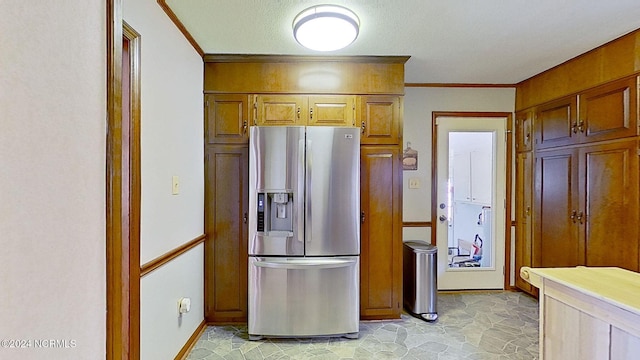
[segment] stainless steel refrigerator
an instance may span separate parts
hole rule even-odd
[[[251,339],[266,337],[344,336],[357,339],[359,328],[360,181],[359,128],[341,127],[252,127],[250,131],[249,168],[249,227],[248,332]]]

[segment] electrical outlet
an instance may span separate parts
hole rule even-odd
[[[412,189],[416,189],[420,188],[420,182],[418,178],[410,178],[409,181],[409,188]]]
[[[179,193],[179,177],[177,176],[173,176],[172,179],[172,195],[178,195]]]
[[[179,314],[184,314],[189,312],[191,307],[191,299],[188,297],[183,297],[185,298],[180,298],[178,302],[178,310]]]

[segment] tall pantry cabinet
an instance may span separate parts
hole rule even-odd
[[[635,59],[640,51],[640,32],[636,31],[521,83],[517,86],[516,99],[517,159],[516,168],[516,274],[522,266],[542,267],[613,266],[636,271],[640,270],[639,208],[640,204],[639,163],[638,93],[640,69]],[[516,286],[527,292],[533,292],[532,287],[517,276]]]
[[[361,301],[360,314],[363,319],[400,318],[402,298],[402,178],[401,157],[404,80],[404,64],[409,57],[321,57],[241,55],[206,55],[204,72],[205,112],[205,319],[211,323],[245,322],[247,318],[248,131],[250,126],[355,126],[361,128]]]

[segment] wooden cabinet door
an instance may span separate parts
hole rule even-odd
[[[401,166],[400,150],[396,147],[365,146],[361,148],[361,266],[360,313],[361,319],[379,319],[400,318],[402,306],[402,267]]]
[[[541,106],[536,109],[535,124],[535,143],[536,149],[542,149],[575,143],[578,131],[576,117],[576,96],[572,96],[563,98]]]
[[[519,288],[529,293],[534,293],[534,287],[519,276],[521,266],[532,267],[532,200],[533,189],[532,185],[533,181],[533,154],[530,152],[517,153],[516,164],[516,193],[515,191],[516,221],[515,254],[515,274],[516,280],[515,285]]]
[[[248,187],[248,147],[242,146],[218,145],[206,148],[205,213],[205,230],[207,238],[205,244],[205,317],[207,322],[240,322],[247,321],[247,274],[248,262],[247,235]]]
[[[525,151],[532,151],[532,133],[533,113],[530,111],[522,111],[515,114],[516,128],[516,151],[520,152]]]
[[[261,126],[303,126],[307,124],[308,118],[308,96],[296,95],[272,94],[274,95],[256,95],[255,100],[256,111],[255,120],[255,124]]]
[[[580,95],[579,100],[579,113],[578,128],[580,135],[584,138],[582,142],[590,142],[634,136],[638,135],[637,92],[637,77],[632,77],[597,87]]]
[[[586,243],[586,266],[612,266],[625,268],[634,271],[639,271],[639,256],[638,225],[639,221],[638,180],[638,140],[625,141],[591,146],[580,149],[580,217],[581,231]]]
[[[242,144],[248,142],[249,110],[249,95],[239,94],[207,94],[205,97],[205,137],[208,144],[224,143],[233,144]]]
[[[535,214],[532,258],[534,267],[568,267],[584,264],[584,244],[579,241],[577,221],[578,203],[578,182],[578,157],[575,149],[562,149],[553,151],[537,152],[535,159],[535,189],[534,206]]]
[[[361,144],[398,144],[401,137],[402,117],[400,97],[394,96],[384,96],[373,95],[369,96],[360,96],[358,108],[359,123],[362,129]]]
[[[309,120],[308,125],[333,126],[355,126],[355,107],[356,97],[348,95],[315,95],[309,97],[309,107],[308,111]]]

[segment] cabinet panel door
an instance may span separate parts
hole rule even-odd
[[[400,189],[401,183],[400,151],[395,147],[363,147],[361,149],[361,210],[362,214],[361,231],[361,280],[360,313],[362,319],[374,319],[399,318],[401,313],[402,293],[402,242],[400,205],[401,197]]]
[[[463,202],[471,202],[471,177],[470,152],[465,152],[453,155],[453,164],[450,165],[452,172],[453,195],[454,201]]]
[[[572,96],[555,101],[541,106],[536,109],[535,125],[536,131],[535,135],[536,139],[536,149],[542,149],[557,146],[570,144],[576,142],[577,133],[576,110],[576,97]]]
[[[519,276],[521,266],[532,266],[532,190],[533,164],[533,155],[530,151],[517,154],[516,162],[516,227],[515,250],[515,262],[516,286],[521,289],[532,294],[534,290],[533,286]]]
[[[532,129],[533,115],[531,111],[523,111],[516,113],[515,117],[516,125],[516,150],[519,152],[532,150]]]
[[[360,103],[359,107],[360,125],[362,129],[361,144],[398,144],[400,140],[402,122],[401,117],[401,111],[400,98],[396,96],[373,96],[363,96],[359,98]]]
[[[205,317],[208,322],[247,321],[247,279],[248,259],[247,242],[248,176],[248,147],[221,145],[210,147],[206,150],[205,229],[207,237],[205,245]]]
[[[341,95],[317,95],[309,97],[309,125],[338,126],[355,126],[355,96]]]
[[[256,95],[256,113],[255,124],[261,126],[287,126],[306,125],[308,120],[308,115],[307,111],[308,105],[308,97],[300,95]]]
[[[492,201],[493,166],[492,153],[481,151],[471,151],[470,156],[471,178],[470,182],[471,188],[471,201],[474,203],[490,206]]]
[[[580,107],[578,128],[585,141],[596,141],[628,137],[637,135],[637,89],[636,78],[632,77],[601,86],[580,95]]]
[[[207,143],[211,144],[220,143],[234,143],[238,144],[247,143],[248,139],[249,111],[249,95],[239,94],[207,94],[205,97],[205,134]]]
[[[576,151],[572,149],[565,149],[561,150],[536,153],[535,164],[535,221],[533,255],[533,267],[555,267],[576,266],[584,263],[584,246],[579,242],[577,221],[576,217],[578,208],[577,196],[578,192],[577,185],[578,168]]]
[[[614,266],[639,271],[638,256],[639,243],[638,238],[638,175],[639,169],[638,164],[637,141],[633,140],[586,147],[580,150],[580,209],[582,217],[580,219],[582,235],[586,241],[586,266]]]

